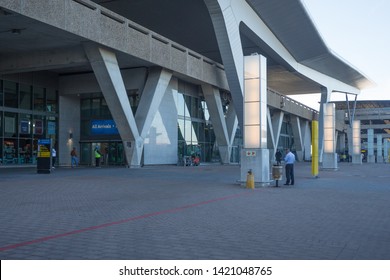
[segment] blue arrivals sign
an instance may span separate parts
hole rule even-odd
[[[112,120],[92,120],[91,123],[91,134],[94,135],[112,135],[119,134],[115,122]]]

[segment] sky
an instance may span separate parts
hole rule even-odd
[[[390,100],[390,0],[301,0],[306,8],[311,18],[324,41],[327,47],[376,84],[376,87],[362,90],[358,96],[357,100]],[[288,96],[301,102],[318,110],[320,97],[318,93],[317,95],[292,96]],[[345,94],[331,94],[331,101],[341,100],[345,100]],[[349,99],[354,99],[354,96],[349,95]]]

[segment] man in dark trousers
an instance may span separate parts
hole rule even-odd
[[[287,147],[286,151],[286,155],[284,159],[286,166],[285,164],[286,179],[286,183],[283,185],[294,185],[294,170],[295,156]]]

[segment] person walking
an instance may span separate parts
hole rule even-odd
[[[71,165],[72,169],[73,167],[77,167],[78,165],[78,158],[77,154],[76,149],[74,146],[73,148],[70,155],[71,155]]]
[[[56,151],[54,147],[52,149],[52,169],[55,169],[56,155]]]
[[[284,159],[286,166],[285,164],[286,179],[286,183],[283,185],[294,185],[294,170],[295,156],[287,147],[286,151],[286,155]]]
[[[102,155],[99,150],[99,146],[96,146],[95,149],[94,153],[95,155],[95,162],[96,168],[100,168],[100,160]]]

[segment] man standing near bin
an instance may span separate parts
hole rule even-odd
[[[286,183],[283,185],[294,185],[294,168],[295,156],[287,147],[286,151],[286,155],[284,159],[286,166],[285,164],[286,179]]]

